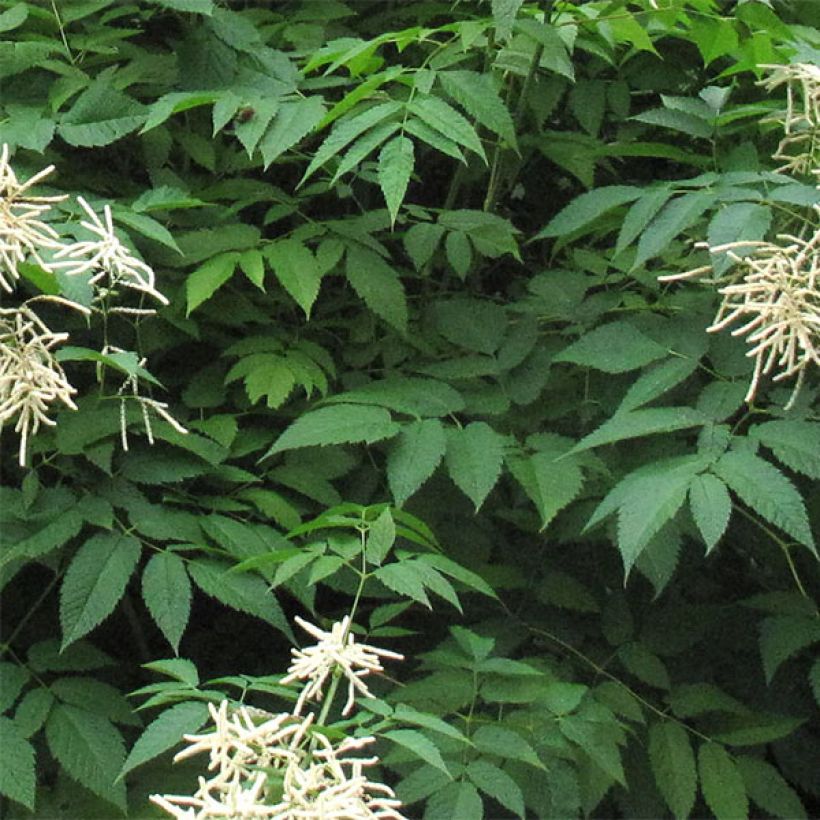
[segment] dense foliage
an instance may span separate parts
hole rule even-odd
[[[69,3],[0,1],[0,418],[4,424],[0,500],[0,814],[10,817],[167,817],[148,794],[193,794],[204,758],[169,761],[225,697],[276,713],[296,698],[280,681],[290,660],[295,615],[326,627],[351,614],[357,637],[406,657],[373,676],[350,718],[335,701],[318,719],[327,738],[374,736],[380,780],[394,787],[405,815],[432,818],[623,816],[805,817],[820,807],[820,578],[814,535],[820,525],[820,418],[818,411],[820,233],[820,10],[814,0],[431,0],[246,0],[73,0]]]

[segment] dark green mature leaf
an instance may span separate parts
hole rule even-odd
[[[761,623],[760,649],[767,683],[770,684],[780,666],[791,657],[803,649],[820,641],[820,620],[815,616],[782,615],[767,618]]]
[[[424,419],[405,425],[391,447],[387,460],[387,479],[396,504],[400,507],[435,471],[444,455],[446,444],[444,428],[438,419]]]
[[[315,95],[292,102],[284,102],[279,108],[273,121],[261,139],[258,146],[262,156],[265,170],[282,154],[297,143],[318,125],[326,111],[321,96]]]
[[[226,252],[213,257],[199,267],[189,275],[186,281],[186,287],[187,305],[186,316],[190,315],[198,306],[208,299],[224,284],[232,277],[240,258],[240,254],[236,252]]]
[[[717,212],[710,222],[707,231],[707,240],[710,248],[740,241],[755,241],[763,239],[770,226],[772,215],[771,209],[767,206],[756,203],[740,202],[742,203],[732,203]],[[732,266],[733,262],[725,252],[712,254],[712,262],[714,273],[719,276],[724,273]],[[737,248],[734,252],[739,255],[743,255],[743,248]]]
[[[208,716],[208,709],[205,703],[197,701],[176,704],[163,712],[148,725],[135,743],[123,765],[118,777],[119,780],[127,773],[180,743],[183,735],[196,733],[206,721]]]
[[[140,557],[141,545],[133,536],[112,532],[94,535],[78,550],[66,572],[60,594],[60,621],[63,633],[62,649],[82,637],[106,618],[113,610],[124,593],[125,587]]]
[[[3,548],[0,558],[0,569],[12,561],[24,558],[38,558],[63,545],[79,533],[83,525],[83,519],[74,509],[63,512],[55,519],[47,522],[42,526],[16,543],[6,544],[1,531],[0,538]]]
[[[484,759],[477,759],[467,765],[466,774],[476,787],[494,799],[508,810],[517,816],[523,818],[525,813],[524,799],[521,789],[512,777],[496,765]]]
[[[398,413],[418,417],[444,417],[463,410],[465,406],[464,400],[456,390],[445,382],[434,379],[396,376],[371,381],[354,389],[337,394],[326,399],[325,403],[342,403],[380,406]]]
[[[694,478],[689,489],[689,503],[695,521],[706,545],[708,555],[724,533],[728,525],[731,513],[731,499],[725,484],[712,474],[703,474]]]
[[[17,699],[26,683],[30,678],[30,672],[24,667],[14,663],[4,661],[0,661],[0,713],[9,711]]]
[[[437,746],[427,736],[416,730],[402,729],[397,729],[384,732],[381,736],[406,749],[426,763],[430,764],[449,776],[449,770]]]
[[[92,147],[108,145],[140,127],[145,121],[147,114],[145,106],[113,87],[108,76],[99,75],[97,79],[79,96],[72,107],[61,119],[57,133],[71,146]]]
[[[471,499],[477,511],[498,480],[503,462],[504,437],[484,422],[471,422],[465,428],[447,430],[447,441],[446,464],[451,477],[458,487]]]
[[[308,317],[318,294],[321,280],[321,273],[315,255],[296,238],[287,238],[274,242],[266,247],[264,253],[279,282],[302,309]]]
[[[595,431],[581,440],[570,452],[575,453],[618,441],[697,426],[705,423],[706,419],[700,412],[688,407],[662,407],[660,408],[643,408],[615,414]]]
[[[458,780],[447,784],[432,794],[427,803],[425,814],[425,820],[454,820],[454,818],[470,818],[470,820],[482,820],[484,816],[483,802],[475,786],[467,780]]]
[[[110,722],[98,714],[67,704],[55,704],[46,723],[46,736],[50,751],[70,776],[99,796],[124,811],[126,806],[126,792],[124,783],[115,781],[125,759],[125,748],[121,735]]]
[[[554,358],[554,362],[567,362],[600,370],[609,373],[621,373],[639,368],[668,354],[668,350],[644,334],[633,325],[624,321],[615,321],[598,327],[586,333],[578,340],[565,349]]]
[[[594,225],[605,213],[617,207],[637,199],[642,193],[642,189],[634,186],[620,185],[612,185],[600,187],[584,193],[573,200],[553,217],[547,225],[532,238],[535,240],[550,237],[563,237]]]
[[[407,330],[407,300],[403,286],[397,272],[376,253],[361,246],[357,245],[348,248],[346,262],[346,275],[349,282],[371,311],[384,320],[403,335]]]
[[[615,254],[619,254],[633,242],[647,227],[652,220],[668,201],[674,193],[670,185],[664,185],[658,188],[649,188],[630,208],[624,218],[616,243]]]
[[[399,136],[384,145],[379,155],[378,166],[378,176],[379,184],[385,199],[391,219],[391,224],[395,222],[400,206],[404,199],[408,184],[414,168],[414,151],[413,142],[405,137]]]
[[[744,782],[747,793],[751,800],[766,812],[782,820],[805,820],[807,814],[800,798],[775,767],[763,760],[756,757],[743,756],[736,759],[736,763]]]
[[[558,460],[558,453],[539,452],[527,457],[511,457],[507,461],[510,471],[533,502],[539,514],[542,530],[546,528],[558,512],[572,502],[579,494],[584,482],[583,474],[579,466],[570,459]]]
[[[733,715],[725,717],[716,718],[710,728],[710,734],[714,740],[727,744],[737,746],[754,746],[771,742],[788,736],[805,722],[805,718],[796,718],[777,714],[761,713],[757,712],[746,715]]]
[[[658,787],[667,804],[676,818],[685,818],[689,816],[695,801],[697,786],[697,778],[694,755],[687,732],[680,724],[669,721],[662,721],[651,725],[649,731],[649,754],[651,766]]]
[[[729,451],[722,456],[712,469],[752,510],[783,530],[816,554],[813,538],[803,499],[790,480],[772,464],[749,452],[741,451]]]
[[[694,358],[685,358],[677,356],[651,366],[632,384],[616,412],[620,413],[636,409],[662,395],[682,382],[696,370],[699,362]]]
[[[29,810],[34,811],[36,782],[35,773],[35,751],[24,735],[16,722],[5,716],[0,716],[0,795],[26,806]]]
[[[438,332],[451,342],[469,350],[489,354],[495,352],[501,343],[507,327],[506,315],[502,307],[491,302],[463,297],[434,303],[430,307],[430,314]]]
[[[743,778],[735,762],[722,746],[712,743],[705,743],[700,746],[698,753],[698,765],[702,791],[707,804],[718,820],[733,820],[747,817],[749,807]]]
[[[586,720],[577,713],[560,717],[559,728],[563,735],[576,744],[613,780],[625,786],[626,781],[619,749],[604,725]]]
[[[820,424],[807,421],[791,420],[776,420],[753,426],[749,433],[750,437],[760,442],[774,453],[777,459],[791,469],[804,474],[814,479],[820,479]]]
[[[312,446],[324,446],[332,444],[355,443],[363,442],[368,444],[395,436],[401,429],[399,425],[392,421],[390,414],[382,408],[356,405],[340,404],[312,411],[301,416],[287,428],[265,455],[265,457],[291,449]]]
[[[145,567],[142,577],[142,595],[152,617],[171,645],[175,653],[178,652],[179,643],[189,619],[192,594],[190,581],[181,558],[172,552],[165,551],[153,556]]]

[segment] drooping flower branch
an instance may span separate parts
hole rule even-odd
[[[365,770],[380,762],[377,756],[362,757],[354,754],[375,742],[373,737],[347,737],[332,743],[313,713],[301,714],[307,699],[324,700],[321,716],[326,716],[337,687],[332,684],[326,694],[322,685],[330,675],[335,683],[343,676],[350,686],[344,713],[352,711],[356,693],[372,696],[360,678],[382,669],[379,658],[403,659],[400,654],[357,643],[351,633],[348,615],[326,632],[298,618],[297,622],[319,642],[302,650],[293,650],[293,662],[282,682],[307,681],[292,711],[273,715],[243,706],[232,707],[225,699],[217,707],[209,703],[214,730],[201,735],[185,735],[189,746],[174,757],[175,762],[206,751],[209,755],[208,778],[200,776],[194,795],[151,795],[151,800],[179,820],[200,820],[204,818],[275,818],[279,820],[403,820],[400,802],[388,786],[368,778]]]

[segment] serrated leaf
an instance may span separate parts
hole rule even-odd
[[[726,744],[738,746],[753,746],[769,743],[790,735],[805,722],[806,718],[798,718],[776,714],[756,712],[751,714],[723,716],[714,719],[710,727],[710,735],[713,739]]]
[[[254,285],[264,292],[264,280],[265,272],[264,261],[261,253],[255,249],[249,249],[241,254],[239,261],[239,266],[242,271]]]
[[[380,565],[394,544],[396,537],[396,526],[390,511],[389,507],[383,510],[368,529],[365,550],[367,560],[373,564]]]
[[[694,137],[708,140],[713,134],[713,126],[706,120],[691,113],[669,108],[656,108],[645,111],[630,118],[647,124],[659,126]]]
[[[379,407],[339,404],[318,409],[304,414],[291,424],[268,451],[265,457],[284,451],[303,447],[350,443],[371,443],[395,436],[401,429],[399,425],[393,422],[389,412]]]
[[[585,720],[578,714],[559,717],[558,723],[561,733],[570,740],[575,743],[613,780],[623,785],[626,784],[619,748],[605,727],[598,723]]]
[[[443,458],[446,446],[445,430],[438,419],[424,419],[405,425],[391,447],[387,459],[387,479],[397,507],[402,506],[434,472]]]
[[[507,329],[507,318],[504,309],[490,301],[462,297],[434,302],[429,309],[429,314],[433,321],[438,332],[448,340],[468,350],[489,354],[495,352],[500,345]]]
[[[642,550],[636,562],[636,567],[641,574],[651,582],[655,590],[655,599],[661,594],[673,576],[679,560],[682,539],[680,530],[674,520],[670,520],[654,535]]]
[[[206,704],[201,702],[187,702],[177,704],[164,711],[148,725],[134,744],[126,759],[118,776],[119,780],[129,772],[182,742],[182,735],[196,733],[204,724],[208,718],[208,709]]]
[[[95,80],[75,101],[71,109],[62,116],[57,132],[69,145],[83,147],[95,147],[108,145],[140,127],[145,121],[148,111],[142,104],[115,88],[110,81],[110,72],[106,71],[99,75]]]
[[[0,661],[0,713],[9,711],[17,699],[26,683],[31,678],[30,674],[26,668],[15,663]]]
[[[466,774],[476,787],[487,794],[511,812],[519,817],[523,818],[525,813],[524,799],[521,789],[511,776],[494,764],[484,759],[477,759],[467,764]]]
[[[478,791],[473,784],[465,780],[447,783],[444,787],[439,789],[431,795],[427,802],[424,816],[426,820],[453,820],[457,818],[469,818],[469,820],[482,820],[484,816],[483,803]]]
[[[232,277],[240,257],[240,253],[232,252],[226,252],[213,257],[204,263],[186,278],[186,297],[187,301],[186,316],[190,315],[198,306],[208,299],[223,285]]]
[[[378,162],[378,181],[386,202],[391,219],[391,225],[395,222],[400,206],[404,199],[408,184],[414,168],[414,146],[411,140],[403,136],[399,136],[384,145],[380,152]]]
[[[235,123],[234,129],[235,135],[245,149],[249,158],[251,158],[264,132],[278,110],[279,106],[278,98],[272,97],[262,97],[255,101],[250,118]]]
[[[322,275],[315,257],[311,251],[295,238],[285,238],[268,245],[265,250],[265,255],[281,285],[303,310],[308,318],[318,294]]]
[[[182,559],[177,555],[168,551],[164,551],[150,558],[142,574],[142,595],[150,614],[177,654],[179,642],[189,620],[192,594],[190,582]]]
[[[407,561],[397,563],[391,563],[381,567],[373,573],[373,577],[377,579],[391,590],[420,603],[432,610],[425,588],[424,578],[415,566],[415,562]]]
[[[731,499],[725,483],[710,473],[694,477],[689,489],[689,502],[693,517],[706,545],[707,554],[712,550],[724,533],[728,525],[731,513]]]
[[[487,128],[500,136],[515,148],[516,142],[515,127],[511,114],[499,96],[491,75],[473,71],[457,70],[439,71],[435,77],[448,95],[466,110],[468,115]]]
[[[732,714],[745,714],[748,710],[741,702],[724,692],[715,685],[706,683],[682,684],[674,687],[669,697],[672,712],[679,718],[689,718],[714,712],[726,712]]]
[[[448,139],[463,146],[477,154],[486,162],[486,158],[482,144],[474,128],[469,121],[450,105],[440,98],[427,95],[417,95],[407,106],[408,111],[418,116],[423,122]]]
[[[471,739],[478,751],[505,759],[519,760],[539,769],[545,768],[532,745],[516,731],[495,725],[481,725],[473,734]]]
[[[421,555],[417,560],[429,564],[437,569],[442,573],[460,582],[469,588],[493,598],[497,598],[495,591],[482,577],[458,564],[445,556],[436,554]]]
[[[465,159],[457,143],[443,135],[420,119],[416,118],[409,118],[405,123],[405,132],[411,135],[444,154],[452,157],[464,163]]]
[[[705,743],[700,746],[698,754],[698,766],[702,791],[707,804],[718,820],[734,820],[748,817],[748,800],[742,776],[733,759],[722,746],[712,743]]]
[[[437,746],[427,737],[417,730],[397,729],[384,732],[381,736],[406,749],[426,763],[433,766],[450,777],[450,773]]]
[[[37,688],[27,692],[18,705],[14,717],[14,722],[24,737],[29,738],[39,731],[45,723],[55,698],[47,688]]]
[[[196,666],[189,660],[182,658],[172,658],[159,660],[143,664],[143,668],[160,673],[195,689],[199,684],[199,675]]]
[[[0,715],[0,794],[24,806],[30,810],[34,810],[36,784],[35,771],[35,756],[33,748],[23,735],[15,721]]]
[[[633,325],[624,321],[616,321],[598,327],[588,332],[553,358],[554,362],[567,362],[597,369],[609,373],[622,373],[642,367],[668,354],[667,349],[644,334]]]
[[[563,237],[594,225],[605,213],[615,208],[639,198],[643,190],[635,186],[612,185],[599,187],[584,193],[574,199],[553,217],[547,225],[535,235],[534,240],[550,237]]]
[[[128,725],[140,725],[139,719],[135,717],[132,707],[119,690],[111,685],[92,677],[71,675],[59,678],[51,682],[49,689],[59,702],[66,703],[93,712],[113,722]]]
[[[628,439],[674,431],[704,424],[707,420],[700,412],[688,407],[662,407],[660,408],[643,408],[616,414],[572,448],[571,453],[577,453],[600,446]]]
[[[636,409],[669,391],[693,373],[698,366],[697,358],[685,358],[677,356],[653,365],[643,373],[639,377],[630,387],[616,412],[617,414]]]
[[[21,540],[9,545],[3,543],[3,549],[0,555],[0,569],[11,561],[26,558],[37,558],[42,557],[56,548],[63,545],[80,532],[83,525],[83,518],[75,510],[67,510],[61,514],[54,520],[48,521],[41,527]]]
[[[138,540],[132,536],[112,532],[97,534],[86,541],[73,558],[66,572],[60,592],[60,621],[63,634],[62,649],[85,635],[110,615],[124,593],[126,585],[140,557],[141,546]]]
[[[583,474],[579,466],[570,459],[559,460],[555,453],[539,452],[530,456],[508,458],[507,463],[510,471],[522,487],[537,509],[543,531],[560,511],[574,500],[580,492],[584,482]]]
[[[747,793],[751,800],[768,813],[783,820],[804,820],[807,816],[806,811],[798,795],[777,770],[774,766],[759,758],[743,756],[736,759],[736,763],[744,782]]]
[[[710,222],[707,231],[707,241],[710,248],[742,241],[758,241],[764,238],[769,228],[772,217],[771,209],[767,206],[756,203],[741,202],[729,204],[717,212]],[[726,252],[711,255],[714,274],[720,276],[733,266],[733,261]],[[745,250],[741,247],[735,249],[735,253],[742,256]],[[754,246],[749,246],[748,251],[752,251]]]
[[[659,188],[651,188],[645,193],[630,207],[625,216],[616,242],[615,255],[619,254],[635,240],[647,227],[652,220],[674,194],[671,186],[663,186]]]
[[[697,788],[697,779],[694,755],[687,732],[681,725],[668,721],[651,724],[649,731],[649,754],[651,767],[658,787],[667,804],[676,818],[685,818],[689,816],[694,805]]]
[[[753,426],[748,435],[770,449],[777,459],[791,469],[815,479],[820,479],[820,425],[808,421],[776,420]]]
[[[376,253],[359,245],[348,247],[346,258],[346,276],[352,287],[372,312],[403,334],[407,332],[408,315],[406,294],[400,278],[396,271]]]
[[[755,512],[787,533],[816,554],[813,538],[803,499],[790,480],[772,464],[747,451],[731,451],[724,454],[711,469]]]
[[[445,231],[444,227],[438,224],[421,222],[414,225],[407,230],[403,237],[403,244],[417,271],[422,269],[431,259]]]
[[[760,648],[767,685],[770,684],[780,666],[791,657],[803,649],[820,641],[820,618],[783,615],[766,618],[761,625]]]
[[[325,113],[323,101],[320,95],[315,95],[293,102],[284,102],[279,108],[273,121],[261,139],[258,146],[262,156],[265,170],[282,154],[297,143],[318,125]]]
[[[668,690],[671,686],[668,670],[663,662],[643,644],[638,642],[622,644],[618,649],[618,657],[625,668],[633,675],[645,683],[654,687]]]
[[[447,430],[446,462],[449,473],[454,482],[472,501],[477,511],[500,477],[503,460],[504,438],[484,422],[471,422],[465,428]]]
[[[52,710],[46,723],[46,736],[50,751],[70,776],[99,796],[117,806],[124,812],[126,807],[126,792],[124,784],[115,781],[125,759],[125,748],[121,735],[109,721],[97,714],[68,704],[56,704]]]

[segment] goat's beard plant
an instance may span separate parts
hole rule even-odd
[[[363,678],[373,672],[382,672],[381,658],[403,660],[400,654],[355,642],[348,615],[326,632],[298,617],[296,622],[317,639],[317,643],[302,650],[293,650],[293,661],[281,683],[303,682],[303,688],[292,710],[274,715],[223,700],[218,706],[208,704],[214,728],[206,734],[184,736],[190,745],[174,757],[175,762],[208,751],[210,777],[198,777],[198,787],[193,795],[152,795],[151,800],[179,820],[198,820],[202,818],[275,818],[279,820],[403,820],[395,794],[388,786],[369,779],[365,771],[380,762],[377,756],[350,756],[374,743],[376,738],[346,736],[334,744],[326,733],[325,724],[342,678],[348,683],[347,701],[341,712],[346,717],[354,710],[356,694],[373,697]],[[308,702],[315,702],[320,713],[304,712]]]

